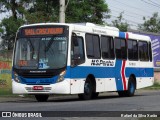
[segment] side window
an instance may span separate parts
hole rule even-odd
[[[100,54],[100,43],[99,36],[98,35],[86,34],[86,45],[87,57],[93,59],[91,58],[98,59],[101,57]]]
[[[151,42],[149,42],[149,56],[151,62],[152,60],[152,49]]]
[[[71,52],[71,60],[72,58],[71,63],[73,65],[78,65],[84,63],[85,61],[84,49],[84,45],[83,38],[82,37],[72,36]]]
[[[143,41],[139,41],[138,45],[139,47],[139,59],[142,61],[148,61],[149,60],[148,47],[148,43]]]
[[[112,37],[102,36],[101,37],[101,43],[102,57],[104,59],[114,59],[115,58],[114,53],[114,45],[113,38]]]
[[[129,60],[133,60],[137,61],[138,59],[138,45],[136,40],[130,40],[130,39],[126,42],[128,42],[128,58]]]
[[[127,59],[127,51],[126,47],[127,49],[126,44],[126,40],[125,39],[115,38],[114,43],[115,41],[115,46],[116,58],[119,59]]]

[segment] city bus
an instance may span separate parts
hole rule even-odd
[[[98,97],[99,93],[110,91],[114,92],[118,92],[119,96],[123,97],[128,96],[134,96],[135,90],[153,85],[154,81],[152,52],[151,41],[148,36],[140,35],[127,32],[120,32],[118,28],[106,26],[100,26],[92,23],[78,24],[56,23],[41,23],[37,24],[33,24],[21,26],[17,31],[14,49],[12,75],[12,88],[13,94],[25,94],[34,95],[37,101],[43,102],[48,100],[49,95],[58,94],[77,94],[80,99],[87,100]]]

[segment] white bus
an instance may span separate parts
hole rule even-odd
[[[109,91],[114,91],[118,92],[119,96],[133,96],[136,89],[142,88],[153,85],[154,81],[153,74],[153,61],[152,56],[151,41],[149,37],[141,35],[129,33],[121,32],[115,27],[99,26],[91,23],[81,24],[42,23],[40,24],[34,24],[22,26],[18,29],[15,45],[13,60],[12,89],[14,94],[28,94],[35,95],[36,101],[47,101],[50,94],[78,94],[79,98],[85,100],[97,97],[99,93]]]

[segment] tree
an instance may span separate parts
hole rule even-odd
[[[5,47],[6,45],[5,49],[6,47],[9,51],[10,50],[13,48],[13,44],[15,39],[15,34],[19,26],[22,26],[20,25],[24,24],[24,20],[23,16],[24,17],[23,13],[25,9],[24,9],[23,5],[25,5],[23,4],[27,2],[30,0],[19,0],[18,2],[15,0],[0,0],[0,13],[5,12],[10,12],[10,10],[12,15],[10,17],[6,18],[3,19],[0,24],[0,28],[1,36],[3,39],[2,43],[3,43]]]
[[[2,43],[5,47],[6,48],[9,50],[12,50],[13,48],[13,46],[15,38],[16,31],[18,30],[19,26],[22,26],[20,25],[24,24],[24,20],[23,20],[19,18],[16,19],[12,16],[8,18],[4,18],[1,23],[0,25],[2,26],[0,27],[5,29],[1,29],[2,33],[2,39],[3,39]]]
[[[4,40],[4,42],[8,48],[8,49],[12,49],[15,38],[16,32],[19,27],[25,23],[30,24],[35,23],[54,22],[58,22],[59,18],[59,0],[0,0],[0,13],[5,12],[9,12],[12,14],[8,18],[4,18],[0,24],[0,31]],[[104,22],[104,18],[109,18],[108,12],[109,13],[110,12],[107,5],[104,0],[69,0],[69,4],[66,8],[66,22],[70,23],[85,22],[90,22],[98,24],[103,24]],[[67,4],[68,0],[66,0]]]
[[[129,27],[129,25],[125,20],[124,22],[123,13],[125,12],[121,12],[119,16],[118,16],[116,20],[112,21],[112,25],[118,28],[119,28],[120,31],[126,32]]]
[[[157,33],[160,32],[160,16],[159,18],[158,13],[154,13],[152,17],[150,19],[146,19],[146,17],[143,17],[144,23],[139,25],[139,28],[137,29],[149,32],[153,32]]]
[[[42,0],[44,1],[36,0],[32,0],[32,3],[30,5],[30,9],[29,7],[26,13],[25,12],[26,19],[28,24],[36,23],[53,22],[58,22],[59,16],[58,17],[59,13],[58,15],[59,11],[59,0]]]
[[[68,3],[66,7],[66,22],[69,23],[75,23],[92,22],[98,24],[103,24],[104,22],[104,18],[108,18],[110,17],[106,14],[110,12],[107,5],[104,0],[66,0],[66,3]],[[47,22],[58,22],[59,18],[59,0],[53,0],[55,1],[47,0],[39,1],[41,0],[35,0],[34,4],[32,4],[32,7],[28,10],[28,14],[26,14],[26,18],[28,22],[28,23]]]
[[[81,0],[80,2],[76,2],[79,0],[70,0],[69,4],[66,10],[66,22],[77,22],[81,23],[86,22],[91,22],[97,24],[104,24],[104,18],[109,18],[109,15],[106,15],[111,11],[108,9],[108,5],[105,2],[105,0]]]

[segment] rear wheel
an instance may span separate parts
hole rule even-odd
[[[92,94],[92,98],[95,99],[98,97],[99,93],[97,92],[93,92]]]
[[[49,95],[35,95],[36,100],[39,102],[46,102],[48,99]]]
[[[128,97],[133,96],[134,96],[134,95],[136,88],[136,83],[133,77],[130,77],[128,85],[127,96],[130,96]]]
[[[84,93],[82,94],[78,94],[79,98],[83,100],[88,100],[92,98],[93,89],[93,85],[90,79],[88,78],[85,83],[84,88]]]
[[[128,86],[128,90],[124,91],[118,91],[119,96],[122,97],[129,97],[134,96],[135,91],[136,87],[136,83],[134,78],[132,77],[129,78]]]

